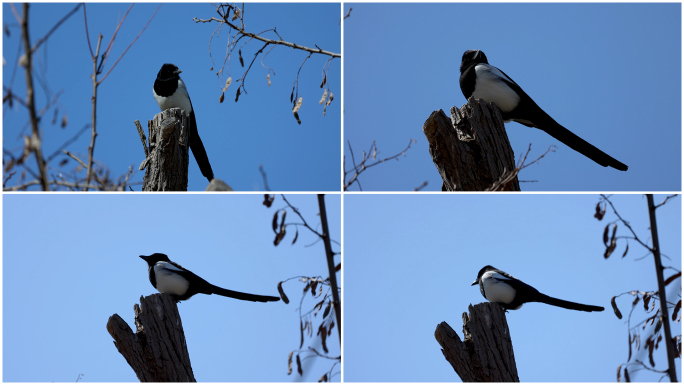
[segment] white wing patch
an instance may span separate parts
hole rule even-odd
[[[185,85],[181,78],[178,81],[178,87],[175,93],[169,97],[161,97],[154,93],[155,99],[160,107],[161,110],[163,111],[170,108],[179,108],[185,111],[186,115],[189,115],[192,111],[192,107],[190,102],[190,98]]]
[[[189,287],[189,283],[186,279],[174,272],[175,271],[183,271],[167,262],[160,261],[155,264],[154,269],[157,284],[156,289],[160,292],[173,294],[181,296],[186,293]]]
[[[496,279],[505,280],[510,280],[510,278],[493,271],[488,271],[483,274],[482,279],[486,299],[491,302],[495,302],[509,304],[515,299],[516,291],[509,285]]]
[[[502,79],[510,79],[497,68],[487,64],[480,63],[475,66],[476,78],[475,90],[472,97],[486,100],[495,104],[504,112],[510,112],[518,105],[520,98],[517,93],[506,84]]]

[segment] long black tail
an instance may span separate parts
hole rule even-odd
[[[210,183],[214,177],[213,172],[205,149],[199,135],[194,114],[194,110],[189,118],[188,134],[190,147],[203,176],[207,178]]]
[[[557,299],[540,293],[538,298],[536,301],[544,303],[551,305],[573,310],[584,311],[589,312],[600,311],[604,311],[604,307],[588,305],[581,304],[573,302]]]
[[[257,302],[272,302],[279,301],[281,297],[267,296],[257,295],[239,292],[226,289],[211,285],[211,293],[223,296],[241,300]]]
[[[581,138],[559,124],[549,117],[550,121],[548,121],[541,127],[537,127],[568,146],[599,164],[605,167],[609,166],[618,170],[627,171],[628,166],[622,163]]]

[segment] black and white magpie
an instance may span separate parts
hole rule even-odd
[[[179,75],[182,72],[176,65],[167,63],[162,66],[154,83],[153,90],[154,98],[162,111],[171,108],[179,108],[185,111],[188,116],[188,137],[190,148],[202,173],[210,182],[214,177],[212,169],[205,149],[198,132],[196,121],[195,113],[186,87]]]
[[[586,305],[558,299],[543,294],[534,288],[506,273],[493,267],[488,265],[480,270],[477,278],[472,285],[479,284],[481,294],[489,301],[499,303],[504,308],[508,310],[518,310],[524,303],[531,302],[539,302],[568,309],[590,312],[599,311],[603,311],[605,308],[598,306]]]
[[[512,120],[529,127],[539,128],[576,151],[605,167],[609,166],[618,170],[626,171],[628,166],[615,159],[573,133],[559,124],[538,106],[511,78],[498,68],[488,64],[487,58],[481,50],[467,50],[463,55],[460,70],[461,74],[459,81],[462,92],[466,99],[472,98],[485,100],[494,103],[501,110],[503,119],[507,122]]]
[[[246,301],[261,302],[266,302],[279,301],[280,297],[257,295],[239,292],[226,289],[213,285],[176,263],[169,260],[166,254],[155,253],[149,256],[139,256],[148,263],[149,280],[154,287],[161,293],[169,293],[177,301],[186,300],[196,294],[201,293],[209,295],[214,294]]]

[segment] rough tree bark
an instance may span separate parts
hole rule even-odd
[[[181,320],[176,304],[169,294],[154,294],[140,299],[141,304],[134,306],[136,330],[135,334],[125,321],[117,313],[110,317],[107,323],[107,330],[113,338],[116,347],[134,371],[141,382],[196,382],[192,370]]]
[[[469,314],[463,313],[463,325],[464,341],[462,341],[453,329],[444,321],[437,326],[435,333],[435,338],[442,348],[443,354],[463,382],[519,382],[510,334],[503,308],[499,304],[487,302],[469,306]]]
[[[451,122],[442,110],[433,112],[423,125],[423,131],[428,141],[430,154],[443,180],[442,191],[488,191],[496,182],[505,178],[515,169],[514,154],[507,136],[500,111],[495,105],[484,100],[470,98],[460,110],[455,107],[451,107]],[[503,190],[520,191],[517,175],[506,183]]]
[[[140,166],[140,170],[145,169],[145,174],[143,184],[143,191],[187,191],[189,157],[188,134],[187,128],[188,118],[177,108],[172,108],[155,115],[153,120],[148,121],[149,151],[145,160]]]
[[[135,122],[144,150],[146,158],[140,166],[140,170],[146,170],[143,182],[143,191],[187,191],[189,158],[188,134],[187,127],[188,121],[186,116],[182,114],[179,108],[172,108],[155,115],[153,120],[148,121],[148,129],[150,140],[149,150],[145,134],[138,120]],[[231,187],[221,180],[214,178],[207,187],[205,191],[234,191]]]

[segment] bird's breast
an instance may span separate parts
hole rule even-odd
[[[506,82],[502,80],[506,76],[494,67],[487,65],[479,64],[475,67],[476,77],[476,81],[474,91],[472,95],[474,98],[486,100],[495,104],[504,113],[509,112],[516,108],[520,100],[519,96]]]
[[[192,111],[192,107],[189,95],[185,86],[183,82],[179,78],[178,82],[178,86],[175,92],[171,95],[166,97],[157,95],[155,91],[154,96],[159,106],[161,111],[172,108],[179,108],[185,111],[188,116]]]
[[[154,270],[157,284],[156,288],[159,292],[172,294],[180,296],[184,295],[187,291],[189,287],[189,283],[188,280],[162,266],[155,266]]]
[[[488,301],[500,303],[509,304],[515,299],[516,293],[515,289],[509,285],[485,274],[482,281],[484,286],[485,296]]]

